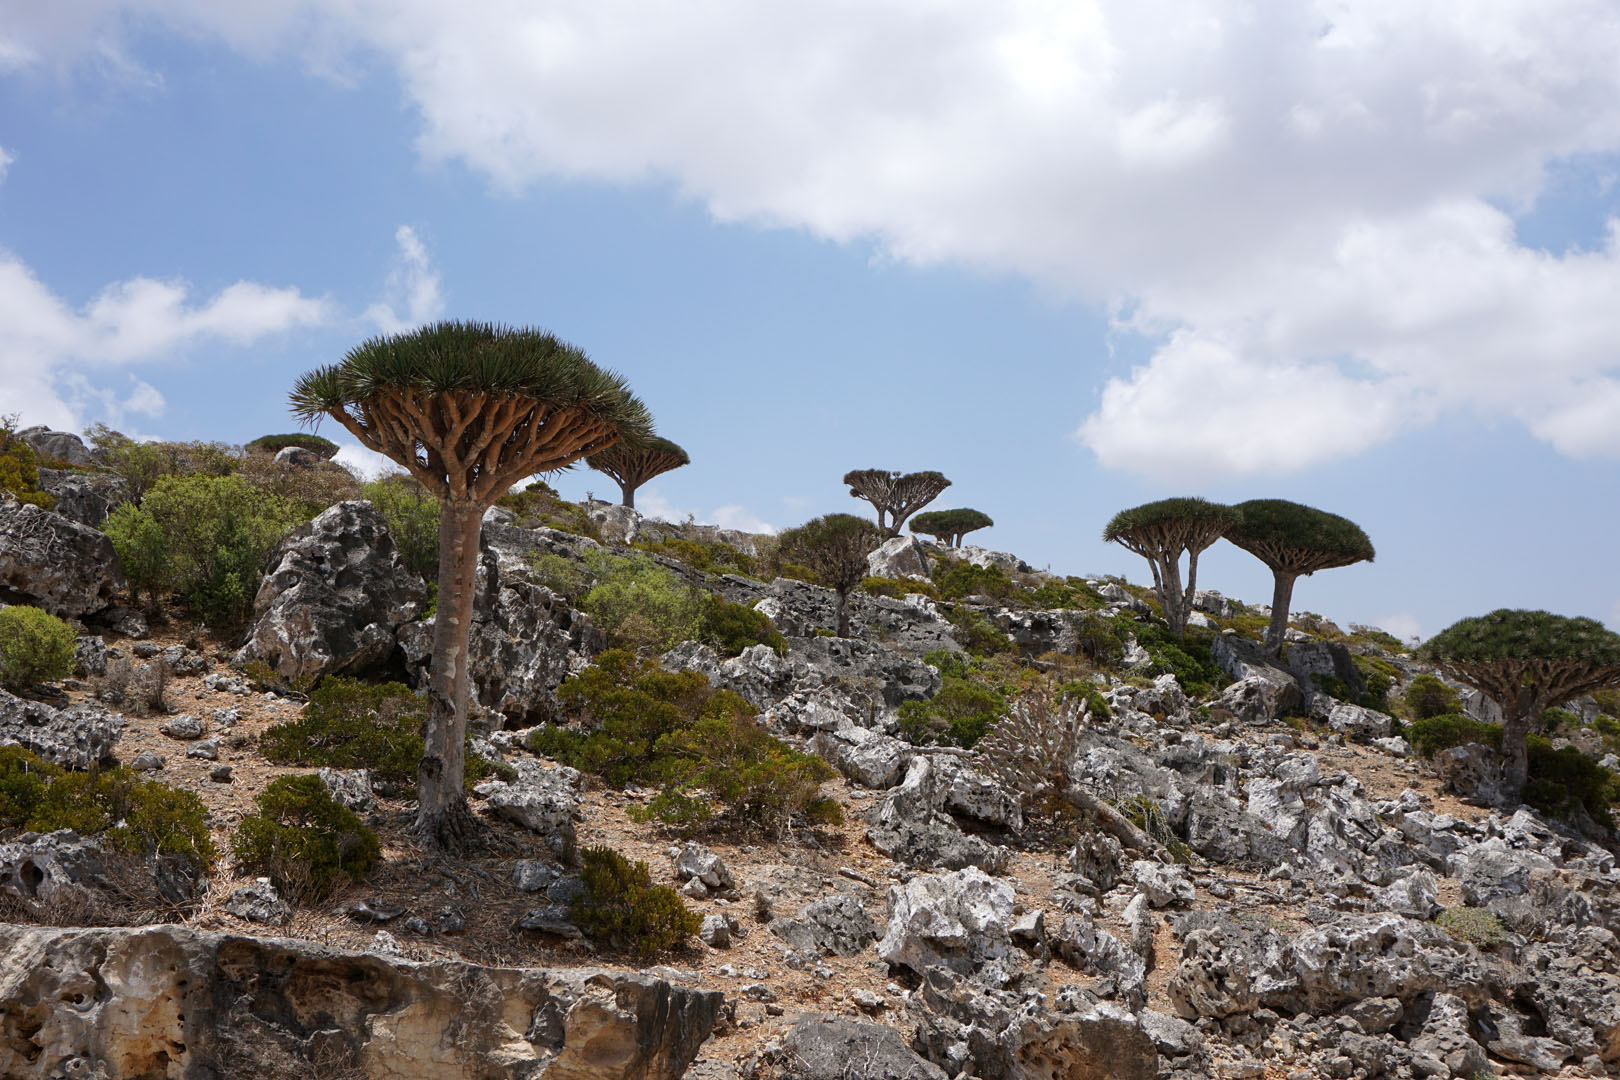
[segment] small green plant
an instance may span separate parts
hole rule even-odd
[[[1620,752],[1620,721],[1610,715],[1598,715],[1593,722],[1593,729],[1601,736],[1606,747],[1612,752]]]
[[[726,600],[718,595],[710,595],[704,602],[701,627],[701,640],[710,645],[723,657],[733,657],[756,645],[765,644],[781,655],[786,655],[787,639],[778,631],[769,617],[753,608]]]
[[[1148,652],[1149,660],[1139,668],[1141,674],[1153,677],[1171,673],[1188,696],[1198,698],[1206,697],[1228,684],[1229,678],[1211,659],[1210,644],[1214,635],[1208,630],[1189,628],[1184,637],[1176,637],[1156,622],[1139,622],[1135,628],[1138,644]]]
[[[0,417],[0,491],[8,492],[22,503],[34,505],[46,510],[54,509],[55,498],[38,487],[38,458],[32,447],[16,435],[16,415]]]
[[[363,485],[362,496],[374,506],[386,521],[389,532],[407,568],[425,581],[435,582],[438,575],[440,511],[439,501],[418,481],[405,475],[389,475]]]
[[[72,674],[74,667],[74,632],[66,622],[38,608],[18,605],[0,609],[0,686],[17,693],[26,693],[41,684],[57,681]]]
[[[920,594],[933,599],[939,599],[939,592],[932,583],[917,579],[868,577],[860,583],[859,588],[864,594],[900,600],[911,594]]]
[[[997,629],[984,614],[959,603],[946,617],[955,629],[957,642],[970,654],[981,657],[988,657],[1016,651],[1016,647],[1007,634]]]
[[[290,897],[321,899],[342,885],[362,879],[382,858],[378,836],[353,812],[333,799],[317,775],[279,776],[256,799],[256,811],[244,817],[232,839],[232,854],[244,869],[268,876],[279,890]]]
[[[643,555],[618,557],[595,551],[587,561],[598,582],[580,601],[580,608],[592,616],[615,646],[662,653],[681,641],[697,638],[704,612],[703,593],[682,583],[672,572]]]
[[[1435,923],[1455,940],[1466,942],[1482,948],[1488,948],[1506,941],[1508,936],[1502,922],[1494,913],[1482,908],[1461,907],[1444,909],[1435,919]]]
[[[1112,714],[1110,706],[1096,684],[1086,680],[1073,680],[1060,685],[1058,690],[1061,697],[1074,698],[1084,702],[1090,717],[1094,720],[1111,718]]]
[[[1409,685],[1402,698],[1408,716],[1415,721],[1433,717],[1458,714],[1461,710],[1461,703],[1457,692],[1433,675],[1420,673]]]
[[[1551,734],[1561,731],[1577,731],[1582,725],[1579,716],[1567,710],[1556,708],[1544,710],[1541,717],[1541,731]]]
[[[171,855],[183,858],[199,869],[208,869],[216,855],[207,824],[208,807],[192,792],[171,788],[159,782],[142,780],[139,774],[126,767],[80,773],[41,771],[47,782],[24,827],[38,833],[70,828],[84,836],[102,835],[116,850],[136,856]],[[18,769],[14,762],[10,767],[14,776]]]
[[[1566,817],[1581,809],[1606,828],[1613,828],[1612,807],[1620,803],[1620,774],[1603,766],[1573,746],[1556,749],[1544,738],[1532,734],[1528,739],[1528,776],[1523,795],[1524,801],[1532,807],[1557,816]]]
[[[972,595],[981,595],[1000,600],[1013,596],[1020,588],[999,566],[979,567],[965,561],[952,560],[946,563],[934,567],[933,581],[941,599],[956,600]]]
[[[35,814],[44,797],[49,784],[63,773],[59,767],[43,761],[25,748],[14,745],[0,746],[0,829],[21,829]]]
[[[1111,618],[1091,611],[1070,619],[1074,630],[1076,653],[1103,670],[1116,670],[1123,662],[1128,646],[1130,621],[1117,617]]]
[[[536,582],[572,603],[589,590],[592,584],[592,577],[589,571],[578,561],[551,552],[534,555],[530,564]]]
[[[586,890],[571,906],[571,920],[589,937],[613,948],[625,950],[644,960],[686,944],[702,925],[699,916],[688,909],[679,894],[668,886],[653,886],[646,862],[633,862],[607,846],[583,849],[581,878]]]
[[[1478,743],[1497,750],[1501,747],[1502,731],[1500,725],[1476,720],[1461,714],[1446,714],[1417,720],[1408,725],[1406,737],[1419,757],[1429,758],[1446,749],[1472,743]]]
[[[419,731],[427,715],[427,702],[401,683],[371,684],[343,677],[328,677],[313,691],[301,717],[270,726],[260,735],[259,746],[264,758],[277,764],[371,770],[376,779],[387,784],[404,785],[413,781],[423,754],[423,741]]]
[[[991,728],[1005,711],[1007,703],[1005,696],[992,688],[957,676],[945,677],[939,694],[926,701],[906,701],[899,707],[899,726],[902,736],[914,744],[944,743],[970,748]]]

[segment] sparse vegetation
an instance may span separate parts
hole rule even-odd
[[[13,692],[26,694],[38,686],[68,677],[74,670],[74,631],[66,622],[38,608],[16,604],[0,610],[0,686]]]
[[[0,491],[9,493],[21,502],[49,510],[55,507],[55,498],[38,487],[38,458],[32,447],[16,435],[16,415],[0,416]]]
[[[255,800],[256,811],[243,817],[231,841],[232,854],[244,870],[267,876],[283,895],[296,899],[319,900],[346,883],[363,879],[382,858],[378,836],[356,814],[333,799],[317,775],[277,776]]]
[[[662,653],[682,641],[699,637],[705,610],[704,594],[682,582],[674,573],[641,554],[622,558],[595,551],[587,560],[587,567],[594,572],[596,583],[579,601],[580,608],[592,616],[615,647]]]
[[[1494,913],[1482,908],[1461,907],[1445,909],[1436,917],[1435,923],[1453,938],[1483,948],[1488,948],[1507,941],[1507,933],[1500,919]]]
[[[334,458],[340,449],[337,444],[321,436],[305,432],[261,436],[245,444],[243,448],[246,453],[272,456],[289,447],[294,447],[308,451],[323,460]]]
[[[679,894],[669,886],[653,885],[647,863],[629,860],[609,847],[592,847],[581,851],[581,876],[586,892],[572,904],[570,919],[592,939],[613,948],[625,950],[643,961],[661,953],[685,945],[701,926],[701,918],[687,908]]]
[[[0,748],[0,815],[0,824],[12,825],[22,815],[21,828],[38,833],[70,828],[81,835],[102,837],[114,850],[134,856],[178,856],[198,869],[207,870],[217,855],[208,830],[206,805],[195,793],[140,778],[139,774],[125,767],[68,773],[19,748]]]

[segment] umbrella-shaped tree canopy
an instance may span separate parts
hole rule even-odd
[[[624,440],[587,457],[588,466],[613,478],[621,487],[623,506],[634,508],[634,492],[643,484],[657,476],[690,463],[690,457],[684,449],[668,439],[654,437],[642,442]]]

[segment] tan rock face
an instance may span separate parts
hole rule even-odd
[[[677,1080],[711,1031],[723,995],[683,988],[650,977],[611,972],[489,968],[465,963],[417,963],[366,953],[343,953],[300,941],[204,933],[177,926],[77,929],[0,926],[0,1076],[22,1080],[217,1080],[221,1077],[305,1077],[339,1080]]]

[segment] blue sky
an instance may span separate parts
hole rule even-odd
[[[1378,545],[1379,560],[1300,582],[1296,607],[1423,635],[1495,606],[1533,606],[1620,623],[1620,575],[1612,564],[1620,470],[1620,112],[1620,13],[1602,1],[1296,4],[1276,12],[1214,2],[1196,20],[1157,4],[745,4],[714,0],[681,11],[621,1],[472,4],[162,0],[45,5],[0,0],[0,411],[67,428],[100,420],[141,435],[238,441],[290,427],[284,396],[294,377],[370,335],[445,316],[545,326],[624,373],[694,463],[643,488],[641,505],[737,526],[787,526],[828,510],[862,511],[837,481],[850,468],[940,469],[955,481],[936,506],[974,505],[997,519],[982,541],[1061,572],[1147,574],[1137,559],[1096,539],[1114,510],[1171,494],[1293,498],[1357,519]],[[1200,581],[1251,601],[1269,598],[1269,574],[1247,555],[1220,545],[1204,558]],[[565,495],[612,492],[612,481],[582,470],[559,480]]]

